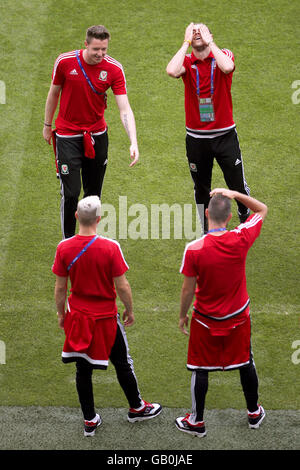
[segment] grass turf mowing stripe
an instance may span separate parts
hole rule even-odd
[[[27,155],[27,143],[30,138],[30,127],[34,103],[32,99],[32,88],[38,73],[38,68],[33,59],[30,49],[24,49],[24,42],[29,43],[33,40],[40,42],[31,29],[32,21],[37,20],[44,9],[43,5],[36,9],[37,5],[33,5],[36,13],[22,5],[14,3],[2,2],[1,7],[1,32],[6,39],[5,46],[1,51],[1,62],[5,60],[5,69],[1,70],[1,80],[5,83],[6,95],[5,105],[0,106],[1,132],[0,140],[2,157],[1,162],[0,185],[0,198],[5,204],[1,203],[1,235],[0,270],[1,278],[5,274],[4,264],[9,253],[8,240],[13,234],[15,226],[13,226],[16,205],[22,197],[20,182],[21,175]],[[7,60],[8,56],[14,59]]]

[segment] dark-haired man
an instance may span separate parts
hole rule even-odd
[[[247,290],[245,269],[246,259],[248,251],[260,233],[262,225],[267,213],[267,205],[249,196],[223,188],[217,188],[210,193],[211,199],[205,214],[208,220],[208,233],[201,238],[188,244],[185,251],[180,271],[184,276],[181,298],[179,327],[183,334],[188,335],[186,328],[189,320],[188,312],[194,297],[193,312],[190,328],[187,367],[192,373],[191,385],[192,399],[192,413],[176,419],[175,423],[179,430],[201,437],[207,435],[203,418],[206,394],[208,389],[208,371],[239,369],[241,382],[247,406],[249,428],[258,428],[265,415],[263,408],[258,402],[258,380],[251,349],[251,325],[249,304],[250,300]],[[227,225],[232,216],[230,203],[233,198],[255,213],[250,215],[246,222],[231,231],[227,231]]]
[[[103,181],[107,164],[108,152],[108,142],[107,127],[104,117],[107,101],[106,92],[110,87],[113,91],[120,114],[121,120],[130,140],[130,149],[131,167],[137,163],[139,156],[134,115],[128,100],[125,75],[122,65],[107,54],[110,37],[109,31],[101,24],[87,29],[85,43],[85,49],[61,54],[55,62],[52,75],[52,81],[46,102],[43,137],[50,145],[52,136],[55,140],[54,145],[56,154],[57,168],[61,183],[61,222],[63,238],[67,238],[75,235],[76,221],[74,216],[81,189],[81,177],[85,197],[91,195],[101,196]],[[55,124],[55,132],[52,131],[52,122],[60,97],[60,102],[58,115]]]
[[[222,170],[228,188],[246,194],[250,193],[244,174],[243,162],[234,120],[231,92],[232,78],[235,66],[233,53],[227,49],[221,49],[216,45],[212,33],[206,25],[191,23],[186,29],[183,44],[169,63],[166,70],[169,76],[176,78],[181,77],[184,83],[185,91],[186,139],[186,152],[190,173],[194,183],[195,200],[198,207],[206,209],[208,205],[211,186],[213,163],[215,158]],[[245,221],[250,213],[242,203],[238,202],[238,214],[241,222]],[[207,232],[207,219],[201,217],[204,227],[204,232]],[[192,49],[191,55],[187,53],[191,45]]]

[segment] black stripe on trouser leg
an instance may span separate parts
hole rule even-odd
[[[94,400],[93,391],[92,377],[93,369],[92,365],[85,360],[77,359],[76,364],[76,386],[79,400],[81,407],[82,412],[85,420],[92,420],[95,416]]]
[[[198,204],[201,210],[203,205],[204,212],[208,206],[210,198],[213,164],[214,157],[211,148],[210,139],[200,138],[199,139],[186,135],[186,154],[189,166],[190,173],[194,184],[194,195],[196,204]],[[204,231],[207,232],[207,219],[204,217]],[[203,222],[201,216],[198,211],[199,218],[203,226]]]
[[[142,402],[133,366],[133,361],[129,354],[129,351],[127,339],[124,327],[118,317],[118,323],[117,328],[116,339],[110,355],[110,360],[115,368],[119,383],[124,392],[129,404],[130,408],[137,408],[141,406]]]
[[[204,370],[196,370],[192,372],[191,383],[192,408],[192,414],[195,421],[203,421],[205,402],[206,395],[208,390],[208,371]]]
[[[75,214],[81,189],[81,170],[83,150],[83,146],[82,137],[78,137],[64,138],[57,136],[56,140],[57,152],[57,161],[61,186],[61,208],[62,230],[64,238],[69,238],[75,234],[76,223]]]
[[[107,165],[108,151],[108,136],[107,132],[106,132],[98,136],[93,136],[94,141],[95,157],[94,159],[84,158],[82,162],[82,180],[84,193],[84,197],[95,195],[101,197],[103,183]]]
[[[251,194],[245,178],[243,161],[236,130],[234,129],[228,133],[213,140],[212,144],[215,157],[223,173],[225,181],[229,189],[234,190],[246,195]],[[244,215],[248,213],[248,208],[238,201],[237,202],[238,210],[240,215]]]
[[[190,173],[194,183],[195,199],[197,204],[203,204],[207,208],[210,198],[211,184],[213,164],[213,155],[210,148],[209,139],[198,139],[187,135],[186,138],[186,153],[189,165]]]

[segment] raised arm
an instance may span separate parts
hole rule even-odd
[[[184,59],[188,49],[192,42],[193,36],[193,31],[194,23],[190,23],[186,29],[184,37],[184,41],[181,47],[174,56],[171,60],[167,66],[166,71],[169,76],[174,78],[178,78],[185,73],[185,68],[183,65]]]
[[[263,221],[267,214],[268,210],[267,206],[263,203],[252,197],[238,192],[239,191],[234,191],[224,188],[216,188],[211,191],[210,196],[212,197],[216,194],[221,194],[231,199],[235,199],[243,204],[253,212],[259,214],[262,218]]]
[[[218,66],[222,71],[222,72],[226,74],[230,73],[234,70],[235,66],[233,60],[228,56],[216,45],[214,41],[213,36],[206,25],[201,24],[199,28],[202,39],[206,45],[210,48],[210,50],[214,57]]]

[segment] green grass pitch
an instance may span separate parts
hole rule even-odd
[[[235,119],[244,161],[246,178],[252,195],[269,205],[269,213],[260,237],[249,254],[247,268],[253,327],[252,339],[255,360],[260,380],[260,398],[271,418],[253,441],[253,447],[261,445],[265,448],[299,448],[299,428],[295,422],[299,412],[299,361],[295,344],[300,341],[299,316],[299,104],[293,86],[300,77],[298,55],[299,46],[298,33],[300,6],[298,0],[208,1],[175,0],[157,1],[123,0],[99,3],[95,1],[3,1],[0,7],[1,27],[0,80],[5,89],[5,101],[0,103],[0,215],[0,341],[5,344],[5,364],[0,364],[0,434],[4,434],[5,425],[19,412],[29,421],[49,409],[49,433],[53,448],[57,448],[55,422],[61,423],[62,412],[80,432],[69,446],[100,446],[99,441],[89,444],[82,443],[80,415],[74,381],[74,367],[62,365],[60,357],[64,336],[57,326],[53,294],[54,280],[51,268],[56,247],[61,237],[59,215],[59,183],[56,177],[52,150],[42,139],[44,107],[54,61],[60,53],[82,47],[86,28],[95,23],[105,24],[111,33],[109,54],[123,64],[126,74],[129,99],[136,118],[141,158],[139,165],[129,170],[129,142],[120,121],[113,94],[109,92],[106,118],[109,128],[109,163],[103,189],[103,202],[118,206],[119,196],[127,196],[128,206],[138,203],[150,208],[151,204],[194,204],[193,188],[185,157],[184,132],[183,82],[170,79],[164,71],[167,63],[181,45],[185,27],[192,21],[202,21],[210,27],[219,46],[231,49],[235,53],[236,63],[232,89]],[[179,297],[182,280],[179,270],[186,239],[120,240],[125,257],[130,267],[128,278],[133,289],[136,323],[127,333],[130,349],[141,390],[146,400],[160,401],[167,411],[148,428],[137,426],[137,433],[144,432],[153,449],[160,445],[157,435],[163,429],[168,448],[194,448],[196,442],[177,432],[173,424],[173,413],[190,409],[190,374],[185,370],[187,341],[178,328]],[[240,428],[239,413],[245,408],[238,373],[212,373],[207,398],[207,418],[216,426],[205,446],[215,448],[217,439],[223,438],[223,448],[236,448]],[[127,405],[110,366],[107,372],[95,374],[94,392],[97,407],[102,408],[117,429],[117,417]],[[143,442],[124,422],[121,428],[131,436],[128,442],[115,441],[116,436],[109,432],[102,446],[132,449],[135,441],[143,449]],[[7,440],[0,438],[0,448],[26,448],[27,442],[21,423],[19,429]],[[220,416],[224,416],[228,427],[232,416],[236,433],[219,437]],[[214,166],[213,186],[225,185],[219,168]],[[276,422],[283,420],[286,439],[273,433]],[[241,436],[241,442],[249,442],[246,434]],[[231,227],[238,222],[235,212]]]

